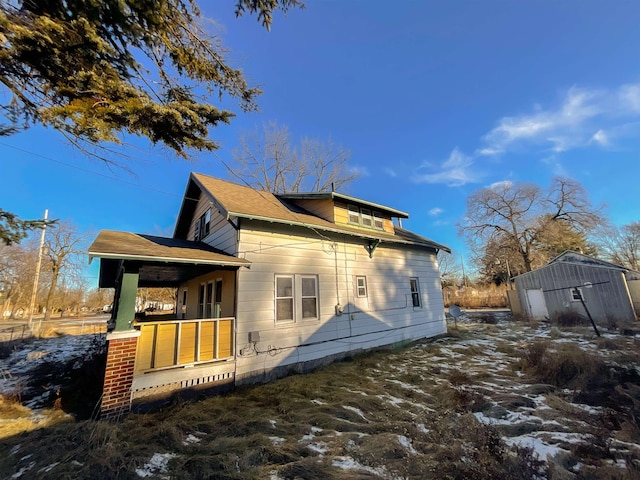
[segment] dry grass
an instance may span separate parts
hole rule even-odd
[[[527,341],[534,327],[484,324],[475,326],[463,323],[448,337],[392,351],[370,353],[302,375],[295,375],[267,384],[243,387],[224,395],[176,402],[153,413],[129,415],[119,424],[90,421],[60,423],[0,441],[0,478],[7,478],[35,462],[23,478],[138,478],[135,468],[142,468],[155,453],[172,453],[166,473],[157,473],[156,478],[188,479],[195,478],[244,479],[466,478],[519,479],[550,478],[557,480],[575,478],[575,465],[581,464],[579,478],[638,478],[634,469],[640,458],[638,450],[622,451],[622,442],[637,442],[640,434],[635,422],[640,416],[640,381],[625,368],[612,369],[597,352],[618,357],[637,347],[632,338],[594,341],[593,351],[586,352],[570,341],[571,336],[563,331],[557,340]],[[503,439],[545,429],[540,438],[567,431],[585,435],[589,440],[574,444],[562,443],[565,452],[546,465],[528,447],[509,447]],[[500,420],[512,412],[539,416],[539,420],[492,426],[477,421],[477,414]],[[628,469],[609,465],[611,458],[627,461]],[[16,416],[30,413],[17,407]],[[485,340],[500,335],[490,346]],[[542,396],[545,408],[537,412]],[[44,469],[58,462],[48,473]],[[597,407],[595,414],[586,405]]]

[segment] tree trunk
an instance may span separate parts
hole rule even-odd
[[[51,314],[51,308],[50,308],[53,297],[58,279],[59,271],[57,267],[54,267],[52,270],[51,284],[47,296],[45,307],[45,312],[44,321],[50,320]]]

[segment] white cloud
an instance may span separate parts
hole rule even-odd
[[[442,208],[436,207],[429,210],[428,213],[431,216],[437,216],[443,213],[444,211]]]
[[[370,173],[366,166],[359,166],[355,165],[350,168],[350,171],[354,174],[364,177],[366,177],[370,176]]]
[[[513,182],[509,180],[505,180],[503,181],[495,182],[489,185],[487,188],[494,190],[507,190],[513,186]]]
[[[477,183],[481,175],[473,168],[475,160],[461,152],[457,147],[451,153],[448,159],[441,164],[440,167],[434,167],[432,163],[428,162],[423,162],[421,169],[427,168],[432,169],[439,168],[437,172],[415,175],[413,181],[417,183],[442,183],[451,186],[461,186],[467,183]]]
[[[628,121],[628,117],[637,118],[640,114],[640,84],[627,84],[613,90],[594,90],[573,87],[568,90],[557,107],[545,109],[537,105],[533,108],[533,113],[516,116],[505,116],[498,121],[498,125],[482,138],[482,146],[477,149],[477,155],[486,156],[496,155],[524,149],[533,146],[556,152],[562,152],[591,145],[609,146],[609,140],[605,134],[605,129],[616,128]]]
[[[592,136],[591,141],[599,144],[604,146],[608,145],[609,141],[607,135],[605,131],[601,129],[600,129]]]
[[[395,170],[392,169],[387,167],[383,171],[389,176],[393,178],[397,177],[398,175]]]

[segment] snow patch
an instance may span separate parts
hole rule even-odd
[[[147,478],[166,473],[168,468],[169,461],[177,456],[176,454],[170,453],[155,453],[147,464],[142,467],[135,470],[137,475],[142,478]],[[170,477],[161,476],[161,478],[168,478]]]

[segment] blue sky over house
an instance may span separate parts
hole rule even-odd
[[[574,178],[586,188],[594,205],[605,203],[611,220],[619,225],[640,219],[640,203],[636,186],[640,178],[640,54],[639,3],[627,1],[508,2],[504,1],[336,1],[308,1],[306,9],[277,14],[269,33],[251,16],[235,19],[231,2],[200,2],[207,19],[204,26],[224,42],[233,65],[242,68],[249,82],[263,88],[259,112],[245,113],[225,98],[221,104],[238,113],[231,123],[211,130],[211,137],[221,144],[217,152],[196,154],[190,163],[137,138],[127,138],[126,158],[114,158],[131,172],[92,160],[67,145],[56,132],[38,126],[0,140],[1,175],[0,206],[25,218],[39,218],[47,208],[51,217],[73,220],[82,230],[112,229],[171,236],[190,170],[234,181],[225,165],[233,165],[232,153],[243,133],[270,120],[288,126],[293,136],[329,139],[351,150],[350,166],[362,175],[343,192],[410,213],[404,227],[465,253],[455,225],[464,214],[466,197],[475,190],[502,181],[528,181],[546,187],[556,174]],[[217,95],[210,102],[220,104]]]

